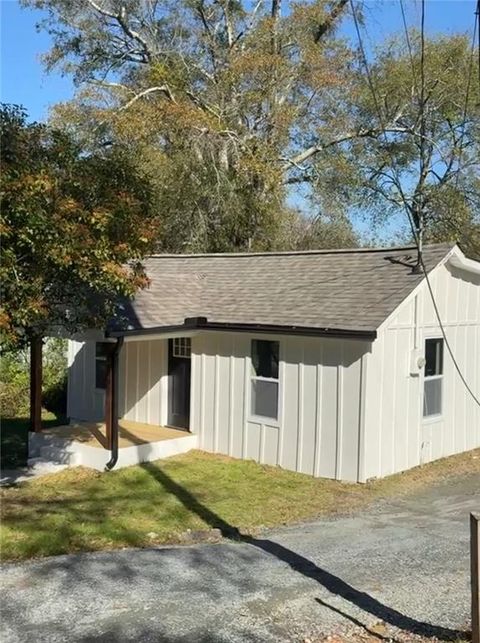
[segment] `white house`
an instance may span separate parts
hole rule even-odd
[[[119,457],[119,466],[176,452],[176,446],[161,452],[152,447],[156,433],[166,426],[181,429],[192,437],[179,451],[195,446],[206,451],[261,462],[320,477],[362,482],[408,469],[422,463],[480,446],[480,395],[480,263],[467,258],[456,244],[425,246],[423,256],[438,312],[437,316],[424,274],[414,270],[417,257],[415,248],[371,249],[246,254],[153,256],[145,262],[151,285],[123,306],[115,327],[105,333],[96,331],[69,342],[68,414],[73,425],[104,421],[105,381],[110,344],[120,338],[113,415],[130,428],[150,424],[149,449],[144,444],[131,459]],[[469,392],[455,367],[438,319],[460,370],[473,393]],[[109,455],[99,448],[102,468]]]

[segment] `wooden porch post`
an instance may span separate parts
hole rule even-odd
[[[42,385],[42,337],[33,335],[30,341],[30,430],[34,432],[41,432],[41,407]]]
[[[106,362],[106,374],[105,397],[105,418],[107,449],[112,450],[112,435],[113,415],[114,411],[113,406],[114,394],[113,390],[114,384],[114,351],[110,350],[107,355]]]

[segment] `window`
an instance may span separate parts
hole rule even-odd
[[[275,341],[256,340],[252,340],[251,351],[251,361],[252,365],[251,382],[251,413],[256,416],[274,419],[278,419],[279,363],[279,342]]]
[[[174,338],[173,341],[172,353],[173,357],[190,358],[191,356],[191,338]]]
[[[95,385],[97,389],[106,389],[107,362],[107,356],[112,345],[112,344],[105,342],[96,342],[95,367]]]
[[[441,414],[442,410],[442,392],[443,370],[443,339],[439,338],[425,340],[425,356],[424,379],[424,395],[423,416],[428,417]]]

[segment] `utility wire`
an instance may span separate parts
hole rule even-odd
[[[415,228],[405,196],[398,177],[399,177],[395,159],[387,143],[387,150],[390,156],[392,166],[392,170],[395,174],[395,181],[399,184],[398,187],[412,232],[419,255],[419,262],[423,272],[439,326],[446,346],[455,368],[462,382],[476,404],[480,407],[480,400],[471,388],[462,372],[454,354],[448,339],[446,333],[435,297],[419,245]],[[357,16],[353,0],[349,0],[360,50],[367,76],[368,82],[374,103],[376,107],[386,142],[388,142],[383,121],[383,117],[379,105],[366,56]],[[424,10],[423,9],[422,31],[424,32]],[[424,7],[424,0],[422,0],[422,10]],[[422,78],[424,73],[424,68],[422,71]],[[480,0],[477,1],[480,7]]]
[[[419,99],[420,117],[420,165],[419,169],[420,175],[420,186],[423,186],[426,179],[425,139],[426,133],[426,120],[425,113],[426,109],[425,94],[425,0],[421,0],[421,39],[420,62],[420,95]],[[417,231],[417,270],[419,269],[422,260],[424,227],[424,201],[421,188],[418,194],[415,189],[412,206],[415,218],[414,221]]]
[[[417,78],[412,49],[408,28],[404,6],[403,0],[399,0],[400,4],[401,11],[404,30],[407,44],[414,83],[414,88],[416,94],[418,91],[417,86],[418,88]]]
[[[456,359],[447,337],[446,333],[440,314],[433,290],[426,269],[422,256],[420,256],[421,265],[424,273],[427,285],[438,322],[444,341],[453,363],[458,374],[466,389],[479,407],[480,407],[480,399],[474,392],[467,381]]]
[[[417,233],[412,221],[407,198],[405,194],[399,177],[399,173],[392,153],[386,132],[386,126],[376,93],[369,65],[367,59],[356,12],[353,0],[349,0],[353,18],[362,60],[366,73],[368,83],[379,119],[387,153],[389,154],[394,174],[394,183],[398,190],[400,195],[401,201],[407,212],[408,220],[410,224],[413,236],[417,246]]]
[[[477,3],[477,8],[475,13],[476,15],[476,19],[478,26],[478,73],[479,89],[480,87],[480,0],[478,0]]]
[[[476,33],[478,36],[478,53],[479,59],[478,63],[479,67],[479,88],[480,86],[480,0],[477,0],[477,8],[475,12],[476,18],[474,22],[474,26],[469,63],[469,68],[466,87],[465,102],[463,110],[462,124],[460,128],[461,132],[459,140],[459,156],[458,163],[460,167],[462,149],[462,145],[465,134],[465,129],[468,112],[468,104],[470,92],[473,66],[473,61],[475,50]],[[413,52],[408,28],[403,0],[399,0],[405,36],[409,54],[415,93],[418,95],[418,84],[417,73],[415,67]],[[455,178],[455,187],[458,188],[459,175],[458,171]],[[424,48],[424,36],[422,39],[422,52]],[[422,23],[424,24],[424,13],[423,11]],[[424,70],[424,62],[421,62],[422,68]],[[422,77],[422,87],[424,87],[424,80]],[[424,26],[421,32],[424,33]]]
[[[458,169],[455,181],[455,188],[457,188],[459,179],[461,158],[463,149],[463,141],[465,136],[466,124],[468,113],[468,108],[472,76],[474,56],[476,41],[477,28],[478,26],[479,46],[479,84],[480,82],[480,25],[478,25],[480,18],[480,0],[478,0],[477,8],[475,15],[473,33],[469,63],[465,95],[465,99],[462,122],[460,130],[460,137],[458,143],[459,147],[458,152]]]
[[[465,387],[475,402],[480,406],[480,400],[473,391],[462,372],[448,340],[435,297],[425,265],[423,258],[422,248],[419,246],[419,258],[438,322],[445,344],[459,376]],[[425,120],[425,101],[424,97],[425,87],[425,0],[422,0],[421,27],[421,95],[420,99],[421,109],[421,147],[422,169],[425,161],[424,156]],[[473,37],[472,41],[473,45],[470,59],[465,104],[462,127],[462,137],[459,150],[459,163],[462,149],[463,137],[465,132],[465,128],[468,108],[468,102],[473,62],[473,56],[477,23],[475,18]],[[460,168],[459,168],[455,179],[458,180]],[[421,211],[420,216],[423,220],[423,214]]]

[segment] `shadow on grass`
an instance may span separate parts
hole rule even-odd
[[[389,625],[413,634],[443,641],[454,641],[467,638],[464,631],[446,628],[412,618],[385,604],[365,592],[361,591],[302,555],[274,541],[243,534],[237,527],[229,523],[203,503],[190,491],[167,475],[158,465],[144,464],[140,466],[156,484],[170,496],[178,500],[185,510],[213,528],[218,529],[224,538],[248,545],[255,551],[265,553],[289,566],[292,571],[314,581],[320,587]],[[127,524],[120,501],[127,499],[135,503],[142,502],[141,494],[137,499],[134,485],[117,489],[114,494],[106,492],[108,477],[116,473],[101,475],[101,484],[78,499],[66,497],[54,502],[58,510],[52,509],[50,500],[40,499],[35,505],[35,511],[41,519],[52,514],[59,519],[59,525],[41,535],[45,540],[43,552],[48,553],[48,543],[52,553],[58,553],[63,543],[71,545],[73,549],[86,549],[93,532],[82,534],[76,532],[78,524],[98,524],[100,517],[107,517],[109,511],[114,511],[114,524],[109,525],[112,532],[112,544],[121,540],[134,546],[138,544],[142,527],[130,529]],[[231,570],[214,556],[206,563],[215,567],[211,575],[229,579],[230,583],[242,583],[245,589],[256,583],[254,562],[243,547],[235,557],[245,557],[244,572],[238,580],[230,575]],[[68,558],[54,559],[38,567],[36,573],[47,575],[62,566],[68,573],[64,575],[65,582],[72,583],[78,573],[78,583],[85,583],[85,569],[80,559]],[[136,572],[125,560],[123,565],[116,562],[107,574],[114,575],[120,582],[128,579],[133,583]],[[380,640],[385,637],[369,630],[357,619],[320,599],[316,599],[318,604],[342,615]],[[18,512],[11,518],[13,526],[23,522],[23,527],[31,529],[34,535],[38,527],[27,515],[19,517]],[[191,591],[216,593],[215,583],[206,589],[200,576],[192,581]],[[194,548],[190,552],[192,570],[197,565],[204,564],[198,550]],[[161,585],[164,572],[161,564],[155,564],[153,572],[157,584]],[[105,530],[106,526],[103,521],[100,529]],[[167,636],[163,640],[176,640]],[[157,487],[153,484],[155,496]]]
[[[29,417],[16,417],[14,418],[1,418],[0,423],[0,466],[3,468],[14,468],[26,466],[28,457],[28,437],[30,422]],[[42,427],[47,428],[63,424],[67,420],[63,417],[50,416],[46,418],[42,418]]]
[[[318,566],[314,562],[295,552],[275,542],[241,534],[238,528],[229,524],[203,504],[192,494],[159,469],[145,463],[142,467],[170,493],[175,495],[187,509],[193,512],[213,528],[219,529],[223,537],[253,546],[273,556],[279,560],[289,565],[291,569],[316,582],[333,594],[340,597],[364,611],[392,626],[409,632],[413,634],[443,641],[456,641],[465,637],[465,631],[446,628],[411,618],[384,604],[368,594],[358,590],[337,576]],[[319,600],[320,604],[337,611],[324,602]],[[352,620],[352,617],[342,613],[343,616]],[[358,620],[354,622],[364,627]]]

